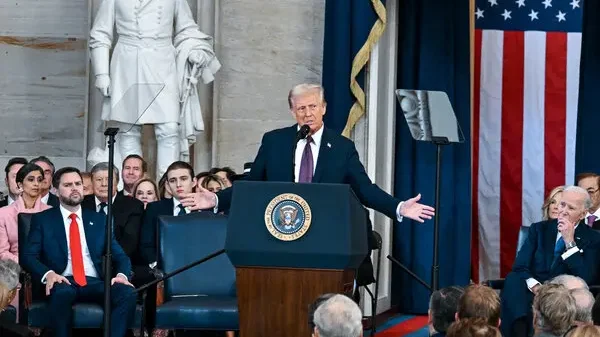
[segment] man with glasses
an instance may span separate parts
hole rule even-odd
[[[585,224],[595,229],[600,229],[600,190],[599,192],[600,184],[600,175],[593,173],[582,173],[577,175],[576,180],[578,186],[581,187],[587,191],[591,199],[592,203],[591,207],[588,210],[584,219]]]

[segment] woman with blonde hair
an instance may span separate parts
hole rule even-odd
[[[542,215],[544,221],[558,218],[558,207],[561,199],[562,193],[564,190],[564,186],[558,186],[552,189],[544,203],[542,207]]]

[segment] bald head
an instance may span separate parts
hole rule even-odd
[[[575,320],[582,323],[592,323],[592,309],[595,302],[595,298],[589,290],[583,288],[579,288],[570,290],[571,295],[575,299],[575,303],[577,310]]]
[[[549,283],[554,284],[560,284],[564,286],[568,289],[570,290],[575,289],[589,289],[589,288],[586,282],[581,278],[576,276],[563,274],[555,277],[549,281]]]

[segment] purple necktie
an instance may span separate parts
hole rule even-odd
[[[596,216],[592,214],[587,217],[587,225],[591,227],[593,227],[594,223],[596,220]]]
[[[311,144],[313,140],[311,136],[306,137],[306,145],[303,152],[302,156],[298,182],[303,183],[308,183],[312,182],[314,165],[313,161],[313,157],[312,153]]]

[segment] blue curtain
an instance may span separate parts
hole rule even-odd
[[[597,139],[598,126],[600,126],[600,114],[598,110],[598,104],[597,97],[600,90],[600,48],[600,25],[597,23],[600,18],[600,1],[589,0],[584,2],[583,13],[583,28],[580,70],[580,81],[576,141],[576,153],[575,164],[576,173],[585,172],[593,172],[600,173],[600,162],[597,158],[598,150]]]
[[[471,206],[470,98],[470,65],[469,0],[402,0],[400,4],[399,15],[398,88],[446,91],[449,97],[466,140],[462,143],[444,146],[442,150],[441,194],[441,209],[437,210],[437,215],[440,219],[440,287],[452,285],[467,285],[470,278]],[[396,132],[395,195],[401,198],[407,198],[422,193],[424,203],[434,206],[436,151],[435,145],[413,141],[401,110],[397,106]],[[433,219],[422,224],[410,221],[397,222],[394,229],[393,255],[426,281],[430,282],[433,256]],[[397,267],[393,268],[392,304],[397,305],[402,313],[427,313],[430,292]]]
[[[325,98],[328,104],[326,114],[324,118],[325,125],[341,133],[346,124],[350,109],[354,101],[350,89],[350,77],[353,58],[364,44],[377,17],[370,0],[326,0],[323,64],[322,83],[325,90]],[[357,78],[359,84],[364,88],[364,70]]]

